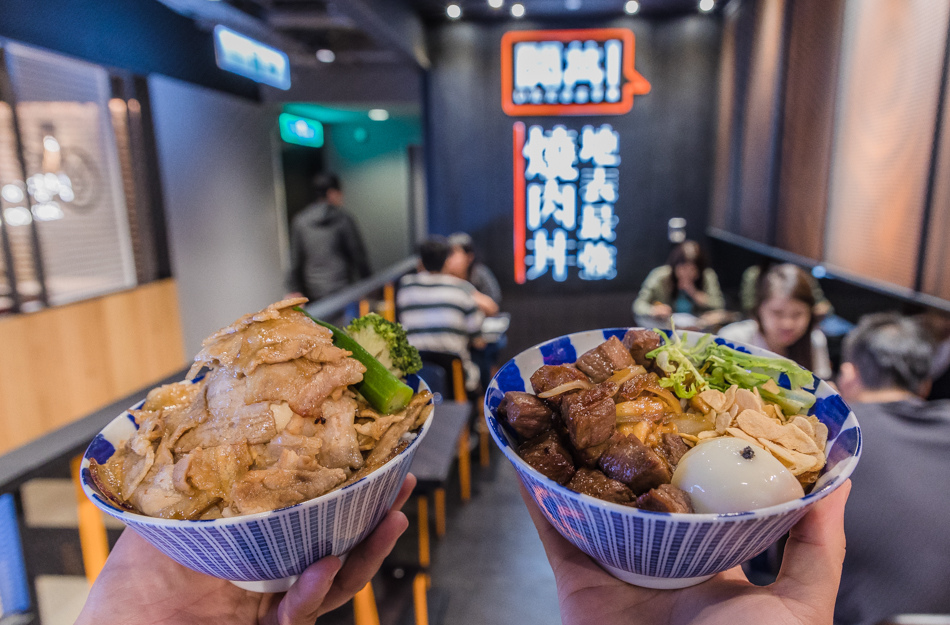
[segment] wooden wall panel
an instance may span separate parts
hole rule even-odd
[[[947,244],[950,239],[950,91],[944,98],[944,108],[940,113],[942,117],[942,125],[940,141],[938,148],[936,171],[929,224],[927,230],[927,241],[925,261],[922,275],[921,290],[925,293],[950,301],[950,245]],[[950,89],[950,85],[944,87]]]
[[[715,159],[710,215],[710,225],[719,229],[728,230],[730,212],[734,190],[732,186],[732,174],[734,135],[736,111],[737,52],[736,47],[738,12],[733,6],[723,19],[722,45],[720,55],[718,111]]]
[[[165,377],[183,367],[185,359],[176,287],[173,280],[162,280],[128,291],[31,314],[0,318],[0,453],[22,445],[48,432],[63,426],[119,398]]]
[[[850,0],[846,8],[845,29],[828,220],[825,241],[825,258],[830,265],[854,274],[908,288],[914,287],[941,72],[946,42],[950,3],[925,0]]]
[[[823,252],[823,227],[826,217],[831,162],[834,115],[845,4],[845,0],[798,0],[791,3],[783,127],[776,222],[776,246],[819,262]]]
[[[772,243],[772,200],[775,181],[775,161],[783,77],[785,0],[759,0],[754,5],[755,11],[754,37],[742,131],[741,190],[738,207],[738,234],[763,243]]]

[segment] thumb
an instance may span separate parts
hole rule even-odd
[[[316,562],[304,571],[279,603],[277,611],[277,624],[282,625],[313,625],[337,574],[342,566],[342,561],[334,556],[328,556]]]
[[[782,566],[776,584],[776,591],[790,598],[811,605],[834,604],[840,580],[846,545],[844,529],[844,510],[851,488],[851,483],[849,479],[833,493],[817,503],[791,530],[784,554]]]

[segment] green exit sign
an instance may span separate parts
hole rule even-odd
[[[281,138],[288,143],[317,148],[322,147],[324,143],[324,130],[321,122],[287,113],[283,113],[278,116]]]

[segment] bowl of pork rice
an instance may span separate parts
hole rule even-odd
[[[291,454],[279,448],[280,460],[267,470],[245,471],[241,489],[232,488],[238,515],[186,520],[145,515],[130,509],[104,491],[90,471],[90,462],[102,465],[140,433],[135,414],[142,409],[148,398],[116,417],[88,446],[81,464],[81,484],[87,496],[105,513],[121,521],[170,558],[193,570],[226,580],[254,592],[284,592],[310,564],[329,555],[344,556],[373,531],[390,509],[409,470],[414,455],[431,424],[432,402],[425,382],[413,374],[404,380],[415,394],[409,406],[394,417],[383,415],[377,420],[382,432],[372,449],[361,453],[354,425],[357,407],[353,392],[347,388],[361,379],[363,366],[333,345],[331,332],[300,317],[303,328],[284,323],[285,337],[269,333],[266,342],[242,337],[243,331],[288,305],[287,300],[245,317],[205,340],[202,352],[196,358],[192,373],[235,350],[233,341],[243,341],[244,351],[269,350],[255,359],[254,371],[238,376],[222,367],[164,388],[169,393],[206,397],[196,408],[202,414],[176,431],[176,450],[215,443],[211,450],[227,450],[229,443],[250,448],[262,430],[272,429],[270,445],[282,445],[303,455],[309,450],[293,448],[295,438],[287,435],[290,421],[306,413],[324,429],[319,449],[304,466],[280,466]],[[168,479],[138,493],[137,508],[168,515],[170,509],[178,516],[210,505],[206,493],[176,487],[174,466],[159,466],[172,458],[160,447],[151,459],[149,471],[166,471]],[[205,482],[219,483],[229,479],[231,452],[204,457]],[[258,395],[268,395],[267,385],[288,399],[281,410],[265,402],[263,414],[253,412],[263,404],[246,402],[245,393],[253,384]],[[302,377],[293,357],[299,355],[301,333],[307,337],[310,357],[319,361]],[[202,477],[188,473],[188,481],[201,483]],[[295,400],[307,406],[290,412]],[[268,451],[265,445],[257,445],[263,454]]]
[[[536,393],[530,378],[544,365],[572,365],[580,358],[602,362],[610,359],[597,352],[609,341],[613,347],[622,342],[627,358],[649,367],[645,354],[660,344],[657,335],[640,328],[615,328],[580,332],[552,339],[522,352],[501,367],[488,386],[485,401],[485,416],[492,438],[516,470],[520,480],[549,523],[614,577],[637,586],[662,589],[682,588],[698,584],[756,556],[784,535],[812,506],[846,481],[860,457],[861,435],[856,418],[841,398],[828,384],[815,378],[806,391],[815,396],[815,402],[808,412],[828,428],[827,442],[824,448],[825,464],[812,488],[804,497],[759,509],[717,514],[673,511],[655,511],[635,507],[638,493],[626,505],[607,501],[567,488],[568,480],[552,481],[519,456],[519,447],[528,441],[509,424],[506,407],[499,411],[507,392]],[[715,342],[752,355],[778,357],[766,350],[713,337]],[[690,332],[680,335],[685,344],[695,344],[703,334]],[[652,335],[652,344],[637,344]],[[575,458],[576,472],[584,470]]]

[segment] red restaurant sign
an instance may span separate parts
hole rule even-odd
[[[625,114],[631,110],[634,96],[649,93],[651,84],[634,69],[635,38],[631,30],[619,28],[535,31],[509,31],[502,36],[502,108],[510,116],[605,115]]]

